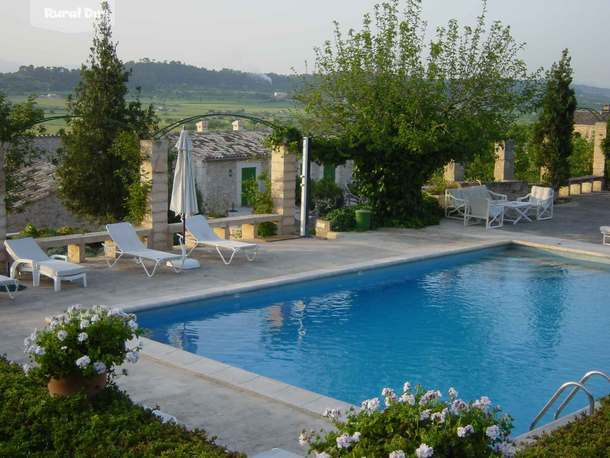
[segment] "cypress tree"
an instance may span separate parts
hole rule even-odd
[[[557,189],[561,185],[566,182],[570,175],[570,164],[569,159],[573,150],[573,143],[574,115],[577,103],[574,89],[571,87],[573,71],[571,67],[571,59],[566,48],[559,62],[554,63],[547,76],[545,92],[542,99],[542,109],[534,130],[534,144],[538,151],[538,161],[540,166],[544,168],[543,180]]]
[[[67,103],[68,113],[74,117],[69,121],[68,130],[62,133],[64,147],[61,154],[57,172],[60,194],[66,206],[77,214],[91,219],[108,221],[124,219],[129,213],[128,203],[130,191],[139,180],[139,169],[140,161],[138,139],[149,135],[157,122],[152,106],[143,109],[137,94],[135,100],[129,101],[127,84],[130,75],[117,55],[117,45],[112,41],[111,12],[107,2],[102,2],[103,13],[96,21],[88,65],[81,66],[81,79],[75,90],[75,94],[70,96]]]

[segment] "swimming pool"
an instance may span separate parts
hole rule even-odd
[[[590,369],[610,370],[610,266],[562,257],[542,251],[518,247],[500,247],[393,266],[229,296],[139,312],[138,316],[141,326],[150,330],[152,339],[309,390],[352,403],[378,395],[383,386],[399,389],[404,381],[444,390],[454,385],[465,400],[487,395],[515,418],[515,433],[524,432],[535,415],[556,388],[565,381],[577,379]],[[591,386],[596,395],[607,394],[608,387],[592,379]],[[574,408],[585,404],[581,398],[572,403]]]

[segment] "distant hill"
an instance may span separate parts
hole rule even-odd
[[[279,75],[274,73],[256,74],[229,69],[211,70],[174,61],[168,62],[158,62],[145,59],[137,62],[126,62],[125,66],[133,72],[129,82],[131,90],[140,87],[144,95],[168,95],[189,97],[194,93],[202,93],[245,92],[266,94],[272,96],[274,92],[291,93],[300,83],[300,78],[296,76]],[[45,67],[21,66],[18,71],[10,73],[0,73],[0,90],[10,95],[42,94],[71,92],[79,80],[79,70],[60,67]]]
[[[133,71],[129,84],[132,90],[140,86],[143,95],[183,98],[188,99],[205,95],[237,95],[241,93],[247,93],[263,99],[273,99],[273,93],[292,93],[301,83],[301,77],[293,75],[283,75],[271,73],[257,74],[228,69],[210,70],[176,61],[164,62],[143,59],[137,62],[127,62],[125,66]],[[61,93],[71,92],[79,80],[79,70],[60,67],[45,67],[21,66],[17,72],[0,73],[0,90],[9,95],[19,95]],[[578,84],[575,87],[579,105],[599,109],[602,105],[610,102],[610,89]]]

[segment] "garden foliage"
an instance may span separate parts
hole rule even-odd
[[[248,180],[244,185],[244,192],[251,207],[254,214],[268,214],[273,213],[273,201],[271,193],[271,181],[267,174],[262,174],[256,179]],[[265,222],[257,225],[257,236],[264,237],[274,236],[277,232],[277,227],[275,223],[269,222]]]
[[[584,416],[549,434],[545,434],[534,443],[520,452],[517,456],[521,458],[546,458],[567,457],[608,458],[610,451],[610,398],[607,397],[601,400],[601,407],[591,416]]]
[[[0,456],[5,457],[98,457],[102,458],[127,457],[170,457],[174,458],[199,457],[238,457],[243,455],[228,452],[216,444],[201,430],[190,430],[172,422],[164,423],[150,410],[133,403],[126,394],[113,385],[108,386],[91,401],[84,394],[61,398],[50,397],[44,381],[25,375],[20,367],[0,357]]]
[[[544,181],[557,189],[561,185],[565,183],[570,176],[570,158],[573,148],[572,144],[574,124],[574,115],[577,103],[572,83],[572,76],[571,59],[566,48],[559,62],[554,64],[547,75],[545,90],[542,102],[542,109],[534,129],[534,135],[533,142],[537,148],[538,160],[538,166],[546,168],[543,177]]]
[[[75,90],[75,95],[68,97],[67,110],[72,117],[68,123],[68,130],[63,132],[62,139],[64,145],[57,170],[60,194],[68,208],[80,216],[105,221],[123,220],[129,215],[133,221],[144,214],[133,207],[142,204],[142,189],[135,184],[140,180],[140,156],[139,139],[149,137],[156,124],[156,116],[151,105],[144,109],[137,96],[131,101],[127,100],[127,85],[130,75],[117,55],[116,46],[112,41],[110,11],[107,2],[102,2],[104,13],[97,22],[88,66],[83,65],[81,69],[81,79]],[[130,192],[135,193],[136,197],[130,198]]]
[[[487,24],[485,7],[473,27],[460,27],[455,19],[437,30],[431,41],[426,33],[420,0],[392,0],[376,6],[373,15],[365,15],[361,29],[343,33],[338,24],[333,38],[316,50],[314,77],[304,81],[306,87],[295,96],[304,105],[303,130],[313,134],[312,157],[320,162],[338,164],[353,158],[358,193],[371,205],[381,225],[413,226],[425,224],[428,220],[420,188],[440,169],[451,160],[466,162],[505,134],[520,112],[530,110],[536,77],[528,74],[525,64],[520,58],[523,45],[514,40],[508,27],[498,22]]]
[[[427,458],[434,456],[443,457],[477,457],[514,456],[515,448],[508,439],[512,426],[510,417],[500,415],[500,408],[493,405],[486,396],[469,403],[459,399],[457,391],[451,387],[446,402],[439,391],[433,390],[427,391],[418,385],[413,391],[407,381],[400,395],[390,388],[384,388],[381,395],[385,402],[385,408],[381,409],[379,397],[363,401],[360,411],[349,411],[346,416],[338,410],[327,410],[324,415],[332,420],[336,430],[320,434],[308,431],[302,433],[299,440],[302,445],[309,445],[311,453],[318,457],[379,457],[402,458],[408,457]]]
[[[4,151],[3,163],[5,178],[5,192],[6,198],[5,203],[7,210],[11,210],[20,192],[27,186],[31,186],[26,177],[17,173],[22,168],[31,164],[39,155],[39,151],[33,146],[32,139],[34,135],[45,131],[41,128],[34,128],[33,125],[44,118],[44,111],[36,106],[35,97],[30,97],[22,103],[11,103],[1,91],[0,93],[0,151]]]

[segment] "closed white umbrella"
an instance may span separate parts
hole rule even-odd
[[[185,235],[185,219],[199,212],[197,201],[195,182],[192,161],[192,141],[187,131],[183,127],[178,141],[175,146],[178,151],[170,203],[170,210],[181,217],[183,225],[183,244],[186,240]],[[185,247],[182,245],[183,254],[182,269],[195,268],[199,267],[198,261],[191,259],[185,259]]]
[[[184,223],[186,218],[198,213],[198,207],[192,161],[192,141],[187,131],[183,127],[178,141],[175,146],[178,151],[173,184],[170,208],[176,215],[180,215],[183,222],[183,236],[185,236],[185,230]]]

